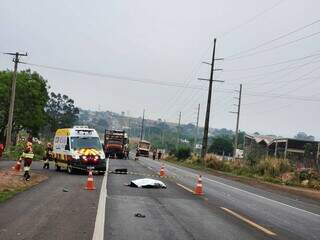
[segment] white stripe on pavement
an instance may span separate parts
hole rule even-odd
[[[105,212],[107,193],[107,181],[109,166],[109,159],[107,159],[106,167],[106,171],[102,181],[100,193],[98,206],[95,224],[94,231],[93,235],[92,240],[103,240],[104,238],[105,218]]]
[[[306,210],[289,205],[282,202],[265,197],[248,191],[235,187],[232,186],[215,180],[209,179],[211,178],[205,177],[204,176],[201,178],[208,180],[208,181],[216,183],[229,188],[257,197],[262,199],[267,200],[271,202],[279,204],[287,207],[293,209],[318,217],[320,217],[320,215],[316,213],[311,212]],[[187,173],[190,175],[198,176],[199,175],[192,172],[193,171],[188,171],[184,169],[179,168],[170,164],[164,164],[166,165],[170,167],[179,171]],[[157,163],[156,161],[155,163]],[[167,168],[168,171],[168,167]],[[160,166],[160,163],[159,164]]]

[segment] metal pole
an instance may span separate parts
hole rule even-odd
[[[238,104],[237,118],[236,129],[235,139],[234,146],[234,150],[233,157],[234,161],[236,157],[236,152],[238,145],[238,141],[239,127],[240,111],[241,105],[242,89],[242,84],[240,84]]]
[[[212,95],[213,77],[215,57],[216,39],[215,37],[214,42],[212,58],[211,67],[209,84],[208,93],[207,106],[205,120],[204,133],[203,137],[202,146],[201,157],[204,158],[207,152],[208,137],[209,123],[210,116],[211,100]]]
[[[194,142],[194,149],[196,149],[196,145],[198,140],[198,133],[199,119],[200,108],[200,104],[198,104],[197,118],[196,125],[195,133]]]
[[[12,130],[13,116],[15,100],[16,87],[16,83],[17,71],[19,59],[19,53],[17,52],[15,53],[14,64],[14,69],[12,81],[11,96],[10,102],[8,119],[6,135],[6,148],[11,146],[12,142]]]
[[[145,110],[144,108],[143,113],[143,115],[141,129],[140,136],[140,140],[144,139],[143,138],[144,124]]]
[[[178,126],[177,139],[177,143],[179,147],[180,144],[180,130],[181,116],[181,112],[179,112],[179,117]]]

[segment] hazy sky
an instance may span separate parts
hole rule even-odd
[[[216,67],[224,69],[215,75],[216,79],[225,80],[225,83],[217,83],[214,90],[210,127],[235,129],[236,116],[228,112],[235,110],[236,94],[233,90],[239,88],[239,84],[243,82],[243,102],[240,123],[240,128],[249,132],[271,133],[289,137],[301,130],[320,138],[319,118],[320,90],[320,33],[320,21],[280,39],[264,45],[260,45],[320,19],[320,0],[240,0],[164,0],[160,1],[150,0],[75,0],[35,1],[0,0],[0,52],[9,51],[27,51],[30,55],[21,60],[32,63],[124,77],[148,81],[165,82],[189,87],[185,88],[129,81],[124,78],[117,78],[86,75],[31,66],[19,65],[19,69],[30,68],[37,71],[47,79],[53,91],[64,93],[73,98],[79,107],[94,110],[110,110],[118,112],[124,111],[132,116],[140,116],[144,107],[147,118],[177,121],[179,112],[182,111],[182,123],[195,122],[197,104],[201,104],[200,124],[203,125],[207,92],[200,88],[206,88],[209,83],[197,80],[198,77],[209,78],[210,66],[200,63],[211,59],[213,38],[217,38],[216,57],[224,57],[224,61],[216,62]],[[10,57],[0,54],[0,69],[12,69],[13,65]],[[260,46],[253,50],[246,50]]]

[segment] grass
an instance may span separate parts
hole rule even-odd
[[[282,161],[280,162],[280,166],[277,166],[278,162],[275,163],[273,159],[264,162],[257,168],[250,167],[246,165],[236,164],[235,165],[230,162],[223,162],[214,158],[215,157],[211,156],[207,159],[207,167],[204,166],[202,162],[197,159],[193,157],[183,161],[171,156],[166,158],[166,162],[167,161],[177,165],[197,170],[204,171],[210,173],[234,177],[240,181],[242,180],[247,182],[253,179],[257,181],[271,183],[279,185],[285,185],[297,187],[309,188],[313,188],[309,186],[302,186],[299,181],[293,179],[290,181],[282,181],[280,177],[280,172],[275,171],[279,168],[284,168],[280,170],[283,172],[288,169],[282,166]],[[260,170],[263,169],[264,171]]]
[[[6,189],[2,191],[0,191],[0,203],[4,202],[9,199],[11,198],[18,193],[24,191],[24,189],[22,188],[18,189]]]

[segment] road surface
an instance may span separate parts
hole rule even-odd
[[[209,175],[204,175],[203,180],[205,196],[195,196],[189,191],[194,188],[198,172],[165,163],[166,174],[170,177],[161,180],[167,185],[167,189],[144,189],[132,188],[124,185],[134,179],[145,177],[152,177],[158,179],[154,174],[159,171],[161,163],[141,157],[138,161],[113,159],[109,161],[109,171],[118,168],[126,168],[133,174],[123,175],[109,173],[105,176],[94,176],[97,189],[93,191],[84,190],[87,175],[69,175],[65,172],[47,171],[41,169],[41,163],[33,163],[34,170],[48,175],[49,179],[35,187],[18,195],[4,203],[0,204],[0,239],[121,239],[149,239],[258,239],[319,239],[320,233],[320,206],[312,201],[306,202],[247,186],[240,183]],[[12,162],[0,162],[0,168],[11,165]],[[145,218],[134,217],[136,213],[144,214]],[[67,188],[69,192],[62,192],[63,188]]]

